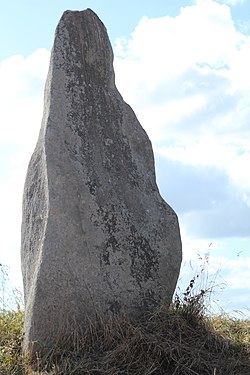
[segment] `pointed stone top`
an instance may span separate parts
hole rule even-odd
[[[43,120],[38,142],[29,164],[23,198],[22,243],[21,254],[25,301],[25,317],[23,349],[26,355],[45,359],[50,349],[59,347],[74,331],[80,335],[93,318],[107,319],[114,314],[137,315],[165,304],[170,304],[178,276],[181,262],[181,241],[177,216],[160,195],[156,184],[153,152],[151,143],[130,106],[124,102],[114,83],[113,54],[105,26],[91,10],[80,11],[68,11],[64,13],[57,27],[45,92]]]
[[[54,54],[58,55],[54,60],[61,60],[60,66],[64,66],[68,72],[72,67],[81,68],[82,72],[85,71],[85,80],[94,81],[98,85],[114,87],[113,51],[109,39],[106,28],[97,15],[91,9],[87,9],[82,11],[65,11],[62,16],[56,29],[54,45],[52,51],[52,61]]]

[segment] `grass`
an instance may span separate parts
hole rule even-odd
[[[63,343],[49,352],[43,367],[38,357],[35,365],[37,371],[28,370],[28,366],[21,353],[23,311],[0,314],[0,375],[24,374],[75,375],[81,374],[96,375],[127,375],[131,374],[142,375],[159,374],[180,375],[223,375],[250,375],[250,320],[238,320],[225,316],[207,317],[204,312],[202,297],[198,295],[189,297],[186,301],[176,298],[171,308],[167,311],[163,308],[150,315],[145,315],[133,320],[123,316],[113,318],[106,322],[100,321],[90,323],[84,334],[80,335],[73,331],[71,337],[66,337]]]
[[[113,375],[250,375],[250,321],[246,319],[235,319],[226,315],[211,316],[206,311],[206,299],[213,290],[203,289],[194,290],[200,275],[196,274],[182,294],[176,295],[170,309],[161,308],[153,313],[143,315],[134,319],[123,316],[117,316],[104,322],[100,319],[90,323],[81,335],[79,329],[72,330],[71,334],[65,337],[42,359],[38,356],[32,364],[22,354],[21,348],[24,313],[18,308],[16,312],[8,311],[5,307],[0,314],[0,375],[19,375],[23,374],[32,375]]]
[[[5,312],[0,314],[0,375],[18,374],[22,374],[23,362],[21,352],[22,331],[23,327],[23,318],[24,314],[21,310],[14,312]]]

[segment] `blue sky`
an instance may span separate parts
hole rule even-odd
[[[250,127],[250,6],[248,1],[240,0],[217,1],[213,0],[179,1],[154,0],[120,1],[111,0],[61,1],[14,0],[2,4],[0,18],[0,97],[1,101],[0,142],[1,152],[0,175],[1,232],[0,263],[9,264],[12,283],[21,287],[20,252],[21,203],[24,180],[28,162],[35,145],[41,121],[43,105],[43,89],[47,72],[50,52],[55,28],[64,10],[71,9],[81,10],[89,7],[95,11],[107,27],[115,54],[116,83],[125,100],[132,106],[153,143],[159,188],[165,200],[173,206],[179,217],[183,243],[184,265],[181,274],[181,282],[184,286],[193,273],[190,263],[194,269],[199,266],[198,255],[209,254],[209,270],[211,279],[216,275],[218,284],[226,285],[224,292],[218,294],[218,305],[228,311],[250,307]]]

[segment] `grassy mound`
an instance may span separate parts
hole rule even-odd
[[[28,370],[28,366],[21,354],[21,345],[23,312],[0,314],[0,375],[25,374],[76,375],[80,374],[97,375],[127,375],[131,374],[142,375],[159,374],[180,375],[223,375],[250,375],[250,321],[236,320],[223,316],[209,318],[204,315],[203,306],[201,299],[196,296],[183,301],[176,299],[168,312],[163,308],[150,315],[145,315],[133,320],[123,316],[113,318],[106,322],[98,321],[90,323],[83,336],[73,331],[70,337],[65,337],[65,341],[47,354],[46,363],[43,367],[38,357],[36,362],[37,372]]]

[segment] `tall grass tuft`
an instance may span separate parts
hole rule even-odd
[[[170,310],[160,309],[153,314],[141,316],[140,319],[130,319],[124,316],[114,317],[105,322],[100,320],[90,323],[83,335],[79,335],[76,331],[72,333],[71,337],[67,336],[60,346],[49,352],[44,366],[38,369],[40,374],[48,374],[52,375],[67,374],[115,375],[122,374],[140,375],[151,374],[158,375],[162,374],[177,375],[206,375],[250,375],[250,344],[239,337],[239,330],[245,326],[238,322],[234,322],[238,328],[236,336],[234,330],[229,337],[221,328],[220,331],[214,322],[205,318],[193,316],[190,309],[186,315],[186,307],[178,306],[177,310],[174,304]],[[250,335],[249,331],[250,323],[246,323],[248,339]],[[194,312],[198,311],[195,306]]]
[[[30,363],[27,358],[23,358],[21,350],[23,319],[23,312],[19,310],[12,312],[3,311],[0,315],[0,375],[26,374],[31,375],[154,375],[250,375],[250,321],[233,319],[225,315],[215,316],[208,316],[205,301],[212,289],[196,288],[199,277],[192,277],[188,285],[183,292],[176,295],[169,309],[163,306],[152,313],[144,314],[136,318],[124,316],[115,316],[104,321],[100,318],[89,322],[83,331],[78,327],[72,327],[71,331],[55,344],[52,350],[48,350],[47,355],[41,359],[37,354],[34,362]]]

